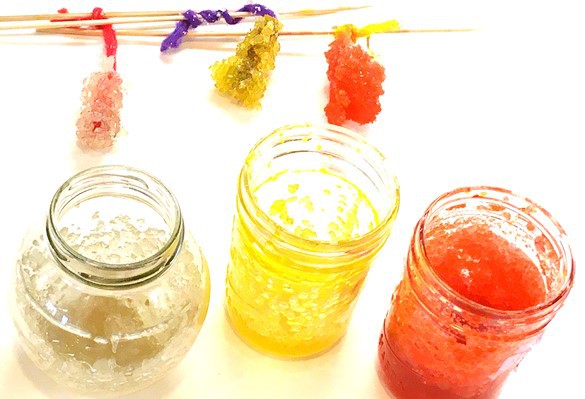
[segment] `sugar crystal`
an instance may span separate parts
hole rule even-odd
[[[277,41],[282,25],[276,18],[266,15],[257,19],[254,27],[237,47],[235,55],[214,64],[210,67],[216,88],[224,94],[228,95],[241,104],[249,108],[256,108],[260,106],[260,101],[266,90],[270,74],[275,66],[275,58],[281,47]]]
[[[329,123],[340,125],[349,120],[362,124],[366,124],[375,121],[376,117],[381,111],[381,106],[379,98],[384,92],[382,84],[385,79],[385,68],[377,62],[360,46],[356,44],[351,29],[346,29],[337,33],[334,41],[330,44],[330,48],[325,54],[329,66],[327,74],[330,83],[329,92],[329,101],[325,108],[325,112]]]
[[[92,73],[84,82],[81,99],[82,104],[80,114],[77,123],[77,136],[82,146],[94,150],[105,149],[111,147],[120,130],[120,110],[122,106],[122,93],[121,89],[122,79],[113,67],[113,57],[108,57],[101,72]]]

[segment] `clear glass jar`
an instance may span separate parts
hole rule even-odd
[[[208,267],[200,248],[185,228],[182,215],[176,199],[160,181],[144,172],[123,166],[103,166],[85,170],[66,181],[54,195],[46,220],[31,229],[23,241],[20,257],[17,261],[12,306],[12,315],[23,348],[35,364],[57,382],[82,392],[128,392],[143,388],[167,374],[188,352],[200,330],[208,309],[210,290]]]
[[[378,373],[385,386],[396,399],[481,399],[496,398],[509,374],[540,339],[546,327],[566,300],[574,281],[575,267],[565,232],[544,209],[533,202],[504,189],[485,187],[457,189],[440,197],[430,205],[415,228],[408,254],[403,279],[394,292],[391,308],[386,318],[379,343]]]
[[[317,126],[306,124],[281,127],[256,144],[248,155],[240,174],[237,196],[237,210],[233,225],[230,262],[228,266],[226,288],[226,309],[228,318],[234,330],[246,343],[263,352],[281,357],[300,358],[314,356],[329,349],[343,337],[347,329],[353,307],[374,258],[388,238],[399,208],[399,188],[395,177],[389,173],[383,155],[360,136],[346,129],[331,125]]]

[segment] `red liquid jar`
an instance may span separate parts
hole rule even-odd
[[[457,189],[441,196],[429,206],[415,228],[409,249],[403,278],[393,294],[391,308],[385,320],[379,342],[377,370],[382,383],[390,394],[397,399],[451,399],[468,398],[481,399],[496,398],[509,374],[540,339],[546,327],[566,300],[574,280],[575,266],[565,233],[556,221],[537,204],[503,189],[486,187]]]

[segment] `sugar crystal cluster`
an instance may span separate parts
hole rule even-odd
[[[325,54],[328,65],[327,75],[330,83],[329,90],[329,101],[325,108],[325,113],[329,123],[341,125],[349,120],[362,124],[366,124],[374,122],[381,109],[379,97],[385,93],[381,85],[385,79],[385,68],[377,62],[359,45],[355,44],[356,34],[350,26],[346,28],[342,27],[336,32],[336,36],[329,49]]]
[[[169,235],[168,231],[147,225],[144,219],[134,220],[126,215],[119,215],[108,221],[103,220],[97,211],[92,217],[92,221],[96,223],[91,232],[85,233],[73,228],[65,226],[60,229],[60,234],[74,250],[91,259],[112,264],[125,264],[135,262],[150,257],[162,248]]]
[[[77,136],[81,145],[85,148],[93,150],[102,150],[111,147],[120,130],[120,112],[123,97],[121,88],[122,80],[120,76],[113,67],[114,57],[108,57],[104,70],[92,73],[84,82],[81,99],[82,104],[80,114],[76,124],[77,128]]]
[[[283,24],[269,14],[257,19],[253,28],[237,47],[235,55],[215,63],[210,67],[215,85],[220,92],[229,96],[245,107],[252,108],[260,108],[260,101],[266,90],[270,74],[275,66],[275,59],[280,49],[280,45],[277,39]]]

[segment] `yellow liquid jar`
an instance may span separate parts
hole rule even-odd
[[[236,214],[234,219],[230,257],[226,280],[226,312],[233,329],[250,346],[264,353],[287,358],[303,358],[315,356],[333,347],[345,334],[353,308],[373,260],[388,238],[399,208],[399,188],[395,176],[389,173],[384,156],[361,136],[346,129],[331,125],[318,126],[306,124],[282,127],[258,142],[249,154],[239,176]]]

